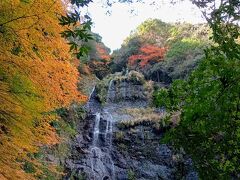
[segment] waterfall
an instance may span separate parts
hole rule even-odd
[[[105,139],[106,145],[108,142],[108,151],[109,159],[111,166],[111,175],[112,179],[115,179],[115,168],[114,163],[111,156],[112,150],[112,145],[113,129],[113,118],[111,114],[106,110],[103,112],[106,114],[107,126],[106,124],[105,135]]]
[[[106,141],[109,130],[109,126],[110,122],[107,118],[106,126],[105,135],[105,141]]]
[[[95,86],[94,86],[89,96],[89,101],[91,99],[92,95],[93,94],[95,90]]]
[[[129,70],[127,67],[126,70],[125,76],[127,76],[128,78]]]
[[[89,96],[88,102],[86,103],[86,107],[89,111],[90,107],[90,102],[92,98],[93,94],[95,90],[95,86],[94,86]]]
[[[95,180],[95,169],[97,158],[101,158],[102,153],[100,148],[97,145],[99,137],[99,131],[100,133],[99,127],[100,123],[101,115],[100,113],[96,113],[95,115],[95,119],[93,133],[93,141],[91,151],[92,156],[91,161],[91,167],[94,177]]]
[[[106,110],[102,111],[104,112],[97,112],[95,115],[93,131],[93,135],[91,149],[90,148],[91,156],[89,156],[91,165],[90,167],[91,167],[93,178],[95,180],[101,179],[103,177],[99,177],[99,172],[101,172],[101,174],[105,174],[106,177],[108,177],[113,180],[115,179],[115,168],[114,163],[112,157],[112,153],[113,147],[112,149],[113,128],[113,118],[111,114]]]
[[[100,180],[108,178],[110,180],[114,180],[116,176],[115,173],[115,167],[113,159],[113,153],[115,149],[113,149],[113,127],[114,123],[113,122],[113,118],[110,112],[106,109],[102,109],[95,97],[95,86],[89,95],[89,99],[86,105],[87,110],[90,115],[94,115],[92,121],[91,125],[92,131],[92,139],[91,144],[88,149],[89,154],[86,154],[85,164],[84,162],[82,166],[86,169],[84,171],[88,174],[90,179],[96,180]],[[107,102],[113,101],[115,96],[114,85],[114,80],[110,80],[109,83],[107,95]]]
[[[114,89],[113,90],[114,86],[114,82],[113,84],[114,81],[112,80],[114,79],[110,80],[107,93],[107,97],[106,101],[107,103],[111,102],[114,98],[115,94],[112,94],[112,92]]]
[[[101,114],[100,113],[96,113],[95,122],[94,126],[93,139],[93,146],[95,147],[97,144],[99,136],[99,129]]]

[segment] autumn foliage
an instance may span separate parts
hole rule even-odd
[[[138,65],[142,68],[144,68],[147,64],[155,62],[159,62],[159,61],[163,60],[165,54],[167,50],[167,48],[163,47],[158,47],[154,45],[144,45],[139,49],[140,53],[135,55],[133,55],[128,58],[128,62],[129,66],[138,66]]]
[[[26,154],[37,152],[39,147],[45,145],[52,145],[59,142],[59,138],[50,124],[51,121],[57,118],[53,111],[58,108],[70,105],[73,101],[78,102],[86,101],[88,98],[77,91],[77,84],[79,77],[78,69],[73,65],[68,45],[61,37],[60,33],[63,29],[58,23],[58,15],[65,13],[62,1],[42,0],[34,1],[4,0],[0,2],[0,103],[0,143],[0,179],[30,179],[42,173],[39,169],[35,174],[28,174],[23,171],[23,163],[25,160],[32,161]],[[40,166],[37,162],[33,162],[36,167]]]
[[[106,47],[101,43],[97,43],[96,46],[96,51],[98,55],[98,58],[102,60],[109,61],[110,61],[110,56],[108,51],[107,53]]]

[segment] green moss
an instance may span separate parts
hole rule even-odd
[[[86,180],[87,178],[86,174],[84,173],[79,174],[75,171],[73,171],[70,177],[70,180],[77,180],[75,179],[80,180]]]
[[[36,170],[33,163],[26,161],[23,166],[23,170],[27,173],[35,173],[36,171]]]
[[[54,127],[59,135],[66,135],[72,137],[76,135],[77,131],[77,124],[80,120],[85,118],[86,116],[86,111],[81,107],[83,106],[74,104],[72,105],[68,109],[66,108],[62,108],[58,109],[55,111],[61,118],[62,119],[54,120],[49,124],[53,127]]]
[[[59,135],[64,134],[66,134],[72,137],[76,135],[77,131],[76,133],[76,124],[73,122],[65,122],[65,121],[61,119],[59,120],[52,120],[54,121],[50,122],[50,125],[56,129],[56,131]]]
[[[121,151],[127,151],[128,150],[128,146],[124,143],[120,143],[119,142],[118,147],[120,150]]]
[[[67,118],[69,114],[68,110],[65,108],[59,108],[58,110],[57,108],[55,112],[60,116],[63,118]]]
[[[39,151],[39,152],[33,154],[33,157],[36,159],[40,159],[44,156],[42,152]]]
[[[124,137],[125,136],[123,131],[117,131],[115,134],[116,141],[120,142],[123,141]]]
[[[129,169],[127,173],[128,177],[127,179],[130,180],[136,180],[135,172],[134,171],[130,169],[130,171]]]
[[[142,74],[136,71],[131,71],[127,74],[129,75],[124,75],[121,73],[116,73],[108,76],[99,82],[98,82],[96,87],[97,95],[98,98],[102,104],[106,103],[107,99],[107,95],[110,82],[112,80],[116,88],[118,88],[121,82],[125,81],[128,82],[132,83],[134,85],[143,85],[144,89],[145,89],[146,93],[152,90],[148,88],[150,87],[145,83],[147,82]]]

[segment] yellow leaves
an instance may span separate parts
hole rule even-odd
[[[48,123],[57,118],[53,115],[42,115],[59,107],[67,106],[73,101],[81,102],[88,99],[77,91],[77,84],[79,76],[76,66],[71,64],[71,57],[69,53],[69,47],[61,37],[60,33],[63,29],[58,23],[57,15],[64,12],[61,1],[45,0],[40,0],[36,1],[30,0],[4,0],[0,2],[0,31],[0,128],[0,179],[6,178],[9,179],[33,179],[33,175],[24,173],[21,163],[17,162],[17,158],[21,160],[27,158],[26,154],[30,152],[36,152],[39,146],[56,144],[60,141],[54,129]]]

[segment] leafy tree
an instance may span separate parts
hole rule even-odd
[[[72,63],[72,59],[68,51],[69,48],[64,39],[61,38],[60,33],[65,29],[59,24],[58,13],[64,14],[65,10],[61,1],[40,0],[35,1],[4,0],[0,2],[0,103],[0,142],[1,140],[0,151],[1,155],[0,160],[0,179],[4,178],[11,179],[33,179],[34,174],[23,172],[24,167],[23,162],[26,161],[33,163],[36,168],[36,173],[40,174],[41,163],[28,157],[27,154],[36,152],[43,145],[51,145],[59,143],[59,139],[53,128],[49,124],[52,120],[57,118],[55,114],[48,113],[56,108],[68,106],[74,101],[83,102],[88,99],[76,89],[79,78],[79,74],[76,67]],[[46,167],[53,171],[55,167]]]
[[[166,46],[168,42],[167,39],[169,38],[170,34],[169,28],[170,30],[171,28],[173,26],[168,23],[162,22],[161,20],[157,19],[147,19],[149,20],[145,21],[137,27],[136,32],[136,33],[138,36],[142,36],[145,42],[145,43],[154,44],[155,44],[162,47]]]
[[[216,44],[205,50],[205,57],[198,67],[186,81],[178,82],[178,86],[174,83],[169,90],[168,97],[172,103],[170,106],[166,104],[170,109],[182,111],[180,124],[176,128],[172,129],[165,139],[171,139],[176,147],[183,147],[188,154],[190,154],[194,161],[200,176],[205,179],[229,179],[233,178],[238,179],[240,170],[239,160],[240,154],[240,123],[239,125],[240,116],[239,112],[240,106],[240,72],[240,64],[239,60],[240,54],[240,46],[237,40],[239,37],[239,28],[238,24],[240,1],[223,1],[217,6],[215,1],[209,0],[207,1],[194,1],[194,3],[202,9],[207,20],[213,32],[212,38]],[[155,98],[162,98],[161,92]],[[209,7],[214,9],[209,12]],[[180,92],[175,91],[180,88]]]
[[[79,45],[74,41],[76,40],[80,40],[86,42],[93,39],[92,34],[88,32],[91,31],[91,26],[92,24],[91,19],[87,14],[83,15],[84,19],[81,23],[81,15],[80,8],[81,8],[88,5],[93,0],[71,0],[72,8],[72,12],[68,12],[67,15],[61,15],[59,19],[59,24],[68,28],[62,32],[61,33],[62,37],[63,37],[69,40],[69,38],[73,38],[73,40],[70,40],[69,43],[70,47],[70,51],[74,51],[74,52],[79,60],[81,56],[86,55],[88,54],[89,48],[88,46],[83,45],[79,47]],[[81,26],[77,28],[74,27],[80,22]]]
[[[128,59],[131,55],[137,54],[139,51],[139,49],[143,43],[141,38],[137,36],[133,36],[129,38],[127,38],[125,42],[119,50],[115,50],[112,55],[114,60],[113,61],[110,66],[112,70],[112,72],[117,72],[121,71],[127,67]]]
[[[148,64],[155,63],[160,61],[163,60],[165,54],[167,50],[167,48],[163,48],[151,45],[146,45],[140,48],[140,54],[133,55],[128,58],[128,63],[130,67],[134,66],[138,66],[139,65],[141,69],[142,68]]]

